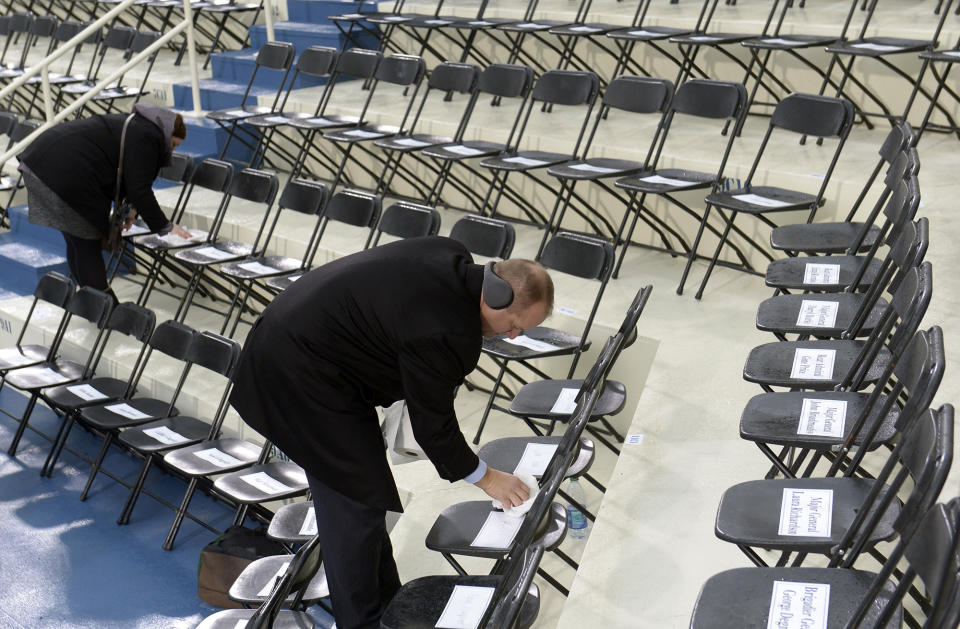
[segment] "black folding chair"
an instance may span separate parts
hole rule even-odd
[[[393,240],[435,235],[439,232],[441,220],[440,214],[435,208],[419,204],[401,201],[391,205],[384,210],[373,236],[370,246],[378,246],[383,235],[391,236]]]
[[[159,52],[157,48],[146,60],[145,64],[146,68],[137,83],[124,84],[125,75],[121,75],[114,84],[105,88],[98,93],[82,108],[84,111],[96,108],[96,112],[105,114],[127,110],[139,101],[141,97],[148,94],[147,85]],[[128,55],[133,56],[141,53],[156,42],[161,36],[160,32],[151,31],[147,32],[138,32],[133,39],[128,50]]]
[[[919,142],[920,138],[927,129],[957,134],[960,139],[960,127],[947,110],[945,105],[940,99],[944,91],[956,102],[960,102],[960,95],[947,84],[948,79],[954,63],[960,59],[960,37],[952,47],[935,50],[930,50],[919,53],[923,63],[906,106],[902,118],[907,119],[922,85],[928,67],[936,84],[931,94],[924,93],[929,102],[928,106],[918,130],[915,143]],[[946,122],[930,122],[935,109],[939,109]],[[938,3],[938,11],[950,11],[951,0],[947,0],[945,8],[942,3]],[[937,71],[937,63],[942,63],[941,70]]]
[[[32,300],[14,345],[0,349],[0,388],[2,388],[6,374],[10,370],[37,364],[55,359],[56,346],[66,324],[69,314],[66,307],[75,292],[76,286],[73,280],[57,272],[51,271],[40,278],[34,291]],[[63,311],[56,327],[51,344],[24,343],[29,333],[31,337],[39,332],[32,323],[38,305],[41,301]]]
[[[114,67],[122,65],[123,59],[130,47],[137,33],[133,28],[126,26],[117,26],[109,28],[105,36],[99,39],[97,48],[90,60],[90,64],[82,81],[73,81],[66,83],[57,84],[58,89],[54,109],[58,110],[70,103],[72,99],[76,99],[92,90],[101,79],[104,69],[104,63],[107,62],[107,67]],[[81,117],[83,108],[77,110],[77,118]]]

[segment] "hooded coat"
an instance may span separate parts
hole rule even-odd
[[[110,209],[115,195],[122,129],[128,114],[107,114],[65,122],[50,128],[34,140],[18,157],[38,179],[53,191],[85,220],[102,233],[107,231]],[[163,231],[170,224],[154,196],[152,186],[162,167],[170,162],[171,140],[176,113],[153,105],[139,104],[134,107],[136,113],[127,130],[121,190],[121,196],[131,203],[152,231]]]

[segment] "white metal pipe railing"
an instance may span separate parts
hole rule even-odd
[[[268,43],[275,41],[273,8],[273,4],[272,0],[263,0],[263,7],[265,14],[265,24]]]

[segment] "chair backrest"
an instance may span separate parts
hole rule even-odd
[[[681,84],[677,89],[671,104],[672,111],[698,117],[728,120],[738,118],[742,115],[747,102],[747,95],[745,87],[740,83],[703,79],[690,79]]]
[[[417,85],[422,79],[426,71],[425,61],[420,56],[401,54],[395,54],[383,59],[376,69],[374,76],[376,80],[402,86]]]
[[[462,243],[473,254],[488,257],[505,259],[510,257],[515,241],[515,230],[512,224],[501,220],[472,215],[468,215],[458,220],[451,229],[450,237]]]
[[[156,327],[149,341],[150,347],[173,358],[184,361],[188,359],[194,337],[198,334],[193,328],[177,321],[169,320],[162,323]]]
[[[328,195],[328,190],[326,186],[317,182],[300,179],[292,179],[285,185],[277,205],[285,210],[292,210],[299,213],[311,215],[319,214],[326,202]]]
[[[615,78],[607,85],[603,95],[602,104],[606,107],[614,108],[634,113],[664,113],[670,104],[674,91],[674,86],[672,82],[665,79],[627,75],[623,75]]]
[[[122,302],[112,309],[106,325],[107,330],[116,331],[136,339],[142,343],[146,343],[153,333],[156,322],[156,316],[153,311],[132,302]]]
[[[172,182],[179,183],[185,183],[189,181],[194,168],[194,160],[192,156],[184,153],[177,152],[173,152],[171,158],[170,164],[160,169],[159,177]]]
[[[845,99],[811,94],[793,93],[782,99],[775,107],[770,124],[796,133],[819,137],[842,137],[852,124],[854,111],[853,103]]]
[[[436,209],[428,206],[406,202],[399,202],[393,204],[384,210],[381,218],[373,244],[378,244],[381,234],[386,234],[399,238],[407,238],[434,235],[438,233],[440,225],[440,214]]]
[[[286,570],[275,585],[269,596],[244,625],[248,629],[271,629],[280,611],[291,594],[305,588],[315,576],[321,565],[322,557],[318,536],[313,538],[301,546],[291,560]]]
[[[610,243],[601,239],[568,232],[560,232],[547,242],[540,257],[539,261],[544,267],[586,279],[606,280],[609,275],[613,259],[613,249]]]
[[[103,55],[111,48],[116,50],[125,51],[129,48],[137,32],[136,30],[128,26],[118,26],[116,27],[111,27],[101,42],[100,47],[100,54]]]
[[[491,64],[482,71],[478,81],[478,88],[480,92],[503,98],[521,98],[526,96],[533,82],[534,76],[533,70],[529,67],[521,65],[501,64]]]
[[[190,177],[190,185],[196,186],[213,191],[222,193],[226,193],[230,188],[233,177],[233,167],[227,162],[211,158],[207,158],[200,162],[193,171]]]
[[[76,289],[76,284],[72,279],[60,273],[54,271],[50,271],[40,278],[33,294],[36,299],[44,301],[63,309],[70,300]]]
[[[154,31],[146,31],[144,32],[137,32],[130,44],[129,50],[134,54],[142,52],[161,37],[161,33]]]
[[[331,198],[324,211],[325,218],[354,226],[372,228],[378,223],[381,209],[381,198],[377,195],[357,190],[348,189],[336,193]]]
[[[101,328],[105,325],[113,307],[113,298],[108,293],[83,285],[72,297],[65,309],[72,315],[86,320]]]
[[[431,89],[464,93],[473,92],[477,87],[481,69],[477,65],[448,61],[444,61],[431,70],[427,86]]]
[[[296,67],[297,72],[303,74],[316,77],[321,77],[330,74],[336,66],[339,54],[337,49],[331,47],[321,46],[310,46],[301,52],[297,60]]]
[[[257,67],[262,67],[275,70],[286,70],[290,68],[295,55],[295,49],[292,44],[285,42],[268,42],[260,48],[255,58],[255,63]]]
[[[359,48],[351,48],[339,55],[336,66],[336,70],[337,74],[359,79],[373,78],[376,71],[383,58],[383,54],[379,51]]]
[[[245,168],[235,175],[232,180],[229,191],[231,196],[253,202],[268,204],[272,204],[278,191],[278,179],[275,173],[249,168]]]
[[[59,25],[53,35],[53,39],[57,42],[64,42],[68,41],[77,35],[82,30],[83,26],[81,23],[73,20],[65,20]]]
[[[599,78],[595,73],[591,72],[564,70],[551,70],[541,75],[536,82],[533,89],[533,99],[545,103],[574,106],[593,103],[598,95],[599,87]]]
[[[915,135],[911,126],[907,121],[899,121],[893,125],[885,138],[878,152],[881,158],[891,164],[898,154],[912,145]]]
[[[0,135],[9,135],[13,128],[18,123],[18,116],[12,112],[6,111],[0,111]]]
[[[198,365],[229,378],[232,374],[240,354],[240,347],[237,342],[209,331],[205,331],[195,335],[188,354],[188,360],[193,364]]]

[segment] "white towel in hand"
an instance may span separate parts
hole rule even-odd
[[[501,505],[501,501],[494,499],[492,502],[494,508],[502,509],[505,514],[516,517],[521,517],[529,511],[539,491],[539,485],[534,476],[527,474],[520,474],[516,476],[530,489],[530,495],[528,499],[520,505],[515,507]]]

